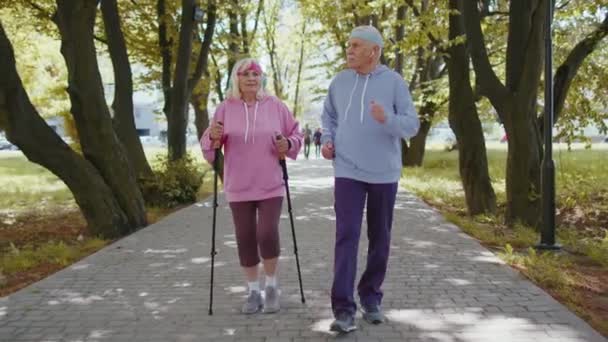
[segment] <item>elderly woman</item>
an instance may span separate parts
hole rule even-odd
[[[211,123],[201,140],[204,157],[211,164],[215,158],[214,149],[223,146],[225,155],[224,174],[224,191],[232,213],[235,229],[239,259],[248,283],[249,294],[242,308],[243,313],[252,314],[262,310],[266,313],[273,313],[279,310],[279,293],[277,289],[277,262],[280,251],[278,227],[284,193],[283,174],[277,159],[287,156],[295,160],[302,144],[302,136],[298,124],[285,104],[276,97],[268,95],[265,89],[265,78],[260,64],[255,59],[247,58],[237,62],[234,66],[230,78],[230,87],[227,94],[227,99],[218,106]],[[263,301],[258,276],[260,257],[261,257],[265,275],[265,295]]]

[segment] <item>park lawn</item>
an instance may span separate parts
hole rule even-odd
[[[104,247],[113,241],[100,239],[90,234],[87,229],[86,223],[75,202],[71,193],[62,181],[43,167],[30,162],[19,152],[0,152],[0,298],[18,290],[72,264]],[[185,206],[170,208],[147,208],[148,223],[154,223],[171,213]],[[208,172],[197,198],[207,197],[212,191],[212,173]],[[159,153],[161,149],[151,150],[150,156]],[[196,158],[203,168],[202,158]]]
[[[557,241],[564,247],[560,253],[537,253],[533,248],[539,241],[539,233],[528,227],[518,226],[507,229],[502,220],[505,209],[505,181],[506,149],[500,147],[488,150],[489,170],[497,199],[498,215],[467,216],[464,196],[458,172],[458,151],[427,150],[422,168],[404,169],[402,182],[403,186],[417,195],[430,205],[440,210],[447,220],[457,225],[526,276],[576,313],[605,336],[608,336],[608,249],[608,162],[608,149],[602,148],[595,150],[557,148],[554,153],[556,168],[556,213]]]

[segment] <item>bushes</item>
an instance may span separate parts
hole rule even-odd
[[[185,157],[177,161],[169,162],[168,158],[164,155],[157,156],[154,165],[155,172],[153,178],[143,179],[141,183],[143,195],[148,206],[159,207],[173,207],[182,204],[188,204],[196,201],[198,191],[203,183],[203,178],[210,169],[203,169],[203,166],[195,162],[191,155],[187,154]]]

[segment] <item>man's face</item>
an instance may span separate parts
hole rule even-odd
[[[368,65],[372,64],[376,57],[375,55],[377,48],[374,47],[372,43],[366,41],[359,38],[352,38],[348,40],[347,55],[347,64],[349,68],[356,69]]]

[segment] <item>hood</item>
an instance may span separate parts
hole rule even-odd
[[[352,87],[349,98],[345,113],[344,121],[346,121],[348,118],[349,111],[353,100],[353,96],[359,82],[364,82],[363,89],[360,96],[360,112],[359,114],[360,118],[360,122],[363,123],[364,107],[364,100],[367,88],[368,83],[370,79],[390,70],[386,65],[378,64],[374,70],[367,74],[361,74],[352,69],[349,70],[354,76],[355,80]]]

